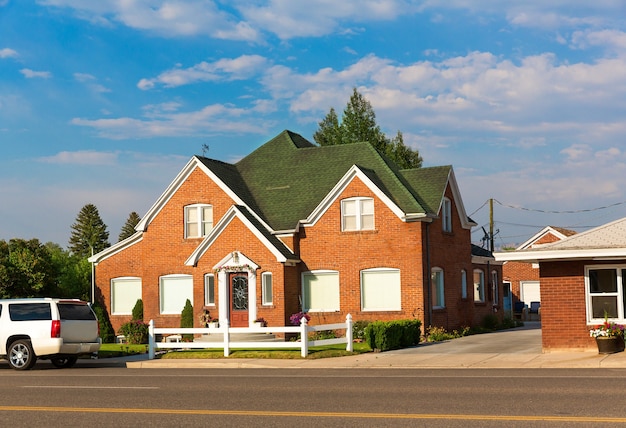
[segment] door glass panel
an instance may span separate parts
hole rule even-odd
[[[247,278],[242,276],[237,276],[232,278],[232,300],[233,298],[232,306],[233,310],[248,310],[248,291]]]

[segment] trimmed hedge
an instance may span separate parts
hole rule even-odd
[[[377,321],[369,323],[365,330],[365,336],[368,344],[373,350],[385,351],[413,346],[419,344],[421,333],[421,321],[416,319],[406,319],[408,320],[386,321]]]

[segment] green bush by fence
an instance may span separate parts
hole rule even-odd
[[[412,346],[418,344],[420,340],[421,330],[421,321],[416,319],[406,319],[408,320],[386,321],[377,321],[369,323],[365,330],[365,337],[370,348],[385,351]]]

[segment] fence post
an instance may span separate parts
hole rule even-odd
[[[155,346],[154,325],[154,321],[152,318],[149,322],[149,330],[148,334],[149,344],[149,359],[154,359],[155,355]]]
[[[353,351],[353,323],[351,314],[347,314],[346,319],[346,332],[347,344],[346,349],[349,353]]]
[[[302,316],[301,321],[301,330],[300,334],[301,338],[301,357],[305,358],[308,354],[308,335],[307,320],[305,316]]]
[[[224,324],[222,327],[223,331],[224,349],[224,357],[229,357],[230,351],[230,344],[229,346],[230,339],[229,334],[230,324],[229,320],[224,320]]]

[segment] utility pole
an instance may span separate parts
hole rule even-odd
[[[494,248],[494,228],[493,207],[493,198],[489,198],[489,210],[490,208],[489,217],[489,232],[490,246],[490,250],[493,254]]]

